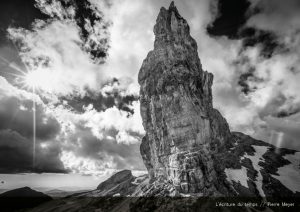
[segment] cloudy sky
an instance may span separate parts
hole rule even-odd
[[[154,39],[153,28],[160,6],[168,7],[170,0],[29,0],[1,0],[0,10],[0,174],[0,188],[9,188],[27,185],[34,187],[72,187],[92,188],[117,170],[124,169],[132,169],[137,174],[142,173],[145,169],[139,153],[140,140],[144,133],[139,110],[137,74],[143,60],[152,48]],[[213,97],[214,105],[226,118],[232,131],[240,131],[278,146],[300,150],[300,16],[300,2],[296,0],[196,0],[176,0],[175,4],[181,14],[190,24],[192,36],[197,40],[199,54],[203,68],[214,74]]]

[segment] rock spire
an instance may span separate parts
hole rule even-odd
[[[213,108],[211,87],[213,80],[213,74],[203,71],[198,54],[196,41],[191,37],[189,26],[186,21],[179,13],[173,2],[168,9],[161,8],[154,27],[155,41],[153,50],[149,52],[141,67],[138,78],[140,86],[141,115],[146,133],[141,145],[141,153],[145,164],[152,180],[164,180],[171,183],[180,193],[187,193],[204,192],[208,194],[216,192],[214,185],[218,179],[215,169],[214,154],[221,150],[231,135],[227,122],[217,110]]]

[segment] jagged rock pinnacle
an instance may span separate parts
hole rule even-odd
[[[197,51],[197,44],[190,34],[190,29],[186,21],[179,13],[175,6],[172,2],[169,9],[161,8],[154,27],[155,40],[154,50],[150,51],[143,63],[139,73],[141,113],[146,134],[141,145],[141,153],[152,180],[162,179],[170,182],[180,192],[203,192],[203,188],[206,193],[215,192],[214,183],[217,179],[212,158],[214,153],[218,151],[230,137],[229,127],[226,121],[217,110],[213,109],[211,89],[213,74],[203,71]]]
[[[166,45],[174,44],[178,44],[181,42],[187,41],[191,41],[194,46],[192,47],[196,49],[197,49],[197,45],[195,41],[191,38],[190,34],[190,30],[188,25],[185,19],[182,18],[173,2],[172,2],[168,10],[163,7],[161,9],[158,16],[156,21],[156,25],[154,27],[154,33],[156,38],[155,41],[155,47],[163,47]]]
[[[154,27],[155,41],[153,50],[149,52],[141,67],[138,78],[140,86],[141,115],[146,133],[140,147],[142,157],[155,188],[152,194],[172,195],[185,194],[200,196],[233,196],[237,194],[255,196],[260,195],[277,196],[282,191],[293,197],[290,190],[272,178],[268,171],[276,172],[277,168],[285,164],[282,155],[293,152],[283,149],[275,151],[275,147],[237,132],[230,132],[227,122],[217,110],[213,108],[211,89],[214,75],[203,70],[197,52],[197,44],[190,34],[190,30],[186,21],[179,13],[175,6],[172,2],[169,9],[161,8]],[[261,152],[261,161],[265,161],[264,166],[265,170],[255,169],[257,158],[250,162],[247,158],[243,160],[242,155],[254,154],[255,150],[257,155]],[[237,170],[242,176],[231,175]],[[263,158],[263,154],[268,155]],[[281,153],[277,155],[276,151]],[[160,184],[162,188],[160,192]]]

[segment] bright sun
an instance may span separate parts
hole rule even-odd
[[[25,86],[29,88],[45,90],[46,91],[50,91],[54,89],[53,78],[53,72],[49,71],[51,70],[41,69],[35,69],[37,70],[33,70],[26,73],[24,73],[23,80],[22,79],[24,86]]]
[[[43,77],[41,72],[36,70],[37,71],[32,71],[25,74],[24,79],[24,84],[29,87],[35,88],[40,87],[40,81]]]

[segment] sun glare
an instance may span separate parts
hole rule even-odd
[[[36,70],[30,71],[24,74],[23,79],[23,83],[25,87],[36,89],[40,89],[46,91],[51,91],[54,89],[53,78],[53,74],[50,70],[46,70],[38,69]]]
[[[38,71],[30,71],[32,72],[28,72],[24,77],[24,82],[26,85],[26,86],[35,88],[40,86],[40,82],[39,82],[42,77],[40,72]]]

